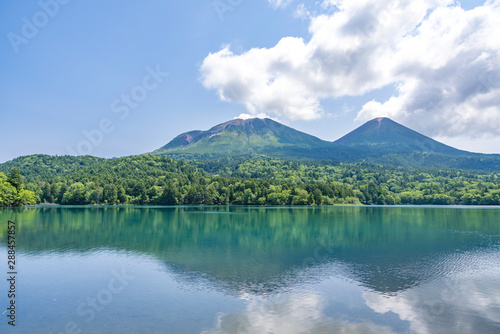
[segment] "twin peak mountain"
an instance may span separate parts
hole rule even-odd
[[[164,146],[154,151],[153,154],[175,158],[188,159],[218,158],[242,156],[261,156],[274,158],[331,161],[366,162],[396,165],[404,164],[416,167],[458,168],[500,170],[500,155],[491,155],[467,152],[446,145],[410,129],[388,118],[376,118],[368,122],[334,142],[325,141],[267,118],[254,118],[250,119],[236,119],[217,125],[206,131],[192,131],[181,134]],[[488,160],[485,166],[484,160]]]

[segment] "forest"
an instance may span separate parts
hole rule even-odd
[[[420,169],[405,167],[393,167],[364,163],[303,162],[266,158],[252,160],[236,159],[185,162],[151,155],[143,155],[113,159],[103,159],[92,157],[81,157],[34,155],[18,158],[0,165],[0,206],[17,206],[25,204],[98,205],[321,205],[349,204],[380,205],[412,204],[417,205],[500,205],[500,173],[492,172],[446,169]]]

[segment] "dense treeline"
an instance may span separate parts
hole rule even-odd
[[[360,163],[339,163],[335,164],[319,163],[302,163],[290,161],[260,159],[222,167],[216,172],[223,176],[265,179],[271,179],[281,182],[297,185],[302,185],[306,183],[326,183],[339,182],[353,190],[357,199],[363,204],[424,204],[447,205],[451,204],[474,205],[500,205],[500,173],[495,173],[461,170],[413,169],[392,167]]]
[[[306,183],[299,186],[285,182],[277,182],[273,180],[266,180],[213,176],[184,162],[175,161],[171,159],[147,155],[109,160],[102,163],[89,166],[74,173],[31,184],[38,197],[38,203],[53,203],[71,205],[100,204],[172,205],[195,205],[199,204],[212,205],[297,205],[359,203],[351,188],[338,183]]]
[[[147,155],[115,159],[98,159],[91,157],[52,157],[39,155],[19,158],[14,165],[11,161],[8,167],[19,165],[28,182],[24,188],[33,192],[33,200],[24,202],[51,203],[70,205],[105,204],[166,205],[320,205],[343,204],[431,204],[500,205],[500,173],[493,173],[456,170],[421,170],[357,163],[304,163],[272,159],[211,161],[196,161],[198,168],[185,162],[157,156]],[[4,188],[0,188],[0,199],[4,197]]]
[[[464,152],[464,155],[433,153],[435,152],[422,152],[418,151],[408,152],[390,149],[390,146],[362,147],[353,148],[345,147],[326,148],[313,150],[299,147],[288,147],[284,146],[277,150],[261,151],[233,156],[230,150],[225,154],[197,154],[175,153],[158,153],[156,154],[174,159],[187,161],[196,165],[203,165],[206,170],[210,169],[215,170],[220,168],[219,162],[225,165],[249,160],[270,159],[275,159],[305,163],[323,163],[330,164],[342,161],[349,164],[366,163],[391,167],[402,167],[412,169],[454,169],[474,171],[495,172],[500,171],[500,154],[485,154]]]
[[[7,177],[3,172],[0,172],[0,207],[14,207],[21,206],[27,204],[35,204],[36,202],[35,195],[32,191],[24,189],[24,185],[19,171],[17,168],[12,168],[10,172]]]
[[[26,182],[30,182],[38,180],[46,180],[59,175],[63,175],[77,171],[84,167],[99,163],[105,161],[106,159],[89,156],[53,156],[38,154],[37,155],[23,156],[17,158],[2,164],[0,164],[0,172],[9,173],[12,168],[16,168],[23,176]]]

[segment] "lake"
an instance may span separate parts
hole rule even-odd
[[[3,276],[0,285],[2,315],[0,333],[201,333],[205,334],[234,333],[284,334],[307,333],[500,333],[500,208],[484,207],[171,207],[47,207],[0,209],[0,260]],[[16,223],[16,327],[8,325],[8,271],[7,224],[9,220]]]

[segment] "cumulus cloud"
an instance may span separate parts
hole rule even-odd
[[[435,135],[450,136],[464,134],[476,136],[486,133],[499,135],[500,129],[500,40],[491,37],[500,33],[500,23],[497,18],[500,13],[499,4],[488,3],[483,6],[467,11],[455,6],[441,7],[430,13],[413,34],[405,36],[391,53],[391,58],[393,62],[392,71],[401,78],[398,84],[396,94],[387,101],[371,101],[365,104],[357,117],[361,120],[365,120],[381,115],[403,120]]]
[[[229,46],[207,56],[201,67],[201,79],[205,87],[216,91],[222,100],[244,104],[251,115],[262,112],[294,120],[309,120],[322,117],[324,113],[320,103],[322,99],[349,96],[362,96],[377,89],[394,86],[394,95],[388,99],[368,101],[358,113],[357,120],[366,120],[381,116],[387,116],[432,135],[447,136],[467,135],[474,136],[489,134],[498,136],[500,129],[500,39],[496,38],[500,33],[500,5],[498,1],[488,0],[482,5],[466,11],[455,0],[360,0],[356,1],[338,0],[327,0],[321,3],[324,13],[310,18],[310,40],[294,37],[283,37],[273,48],[255,48],[236,55]],[[270,1],[280,7],[287,1]]]
[[[205,58],[201,70],[204,85],[208,88],[216,89],[221,100],[242,103],[252,115],[261,112],[265,112],[280,116],[284,116],[290,119],[311,119],[318,118],[322,113],[316,94],[308,88],[306,82],[302,82],[298,76],[307,66],[305,62],[307,57],[302,53],[307,52],[306,46],[301,38],[283,38],[273,49],[253,49],[241,55],[236,55],[227,47],[216,53],[211,54]]]

